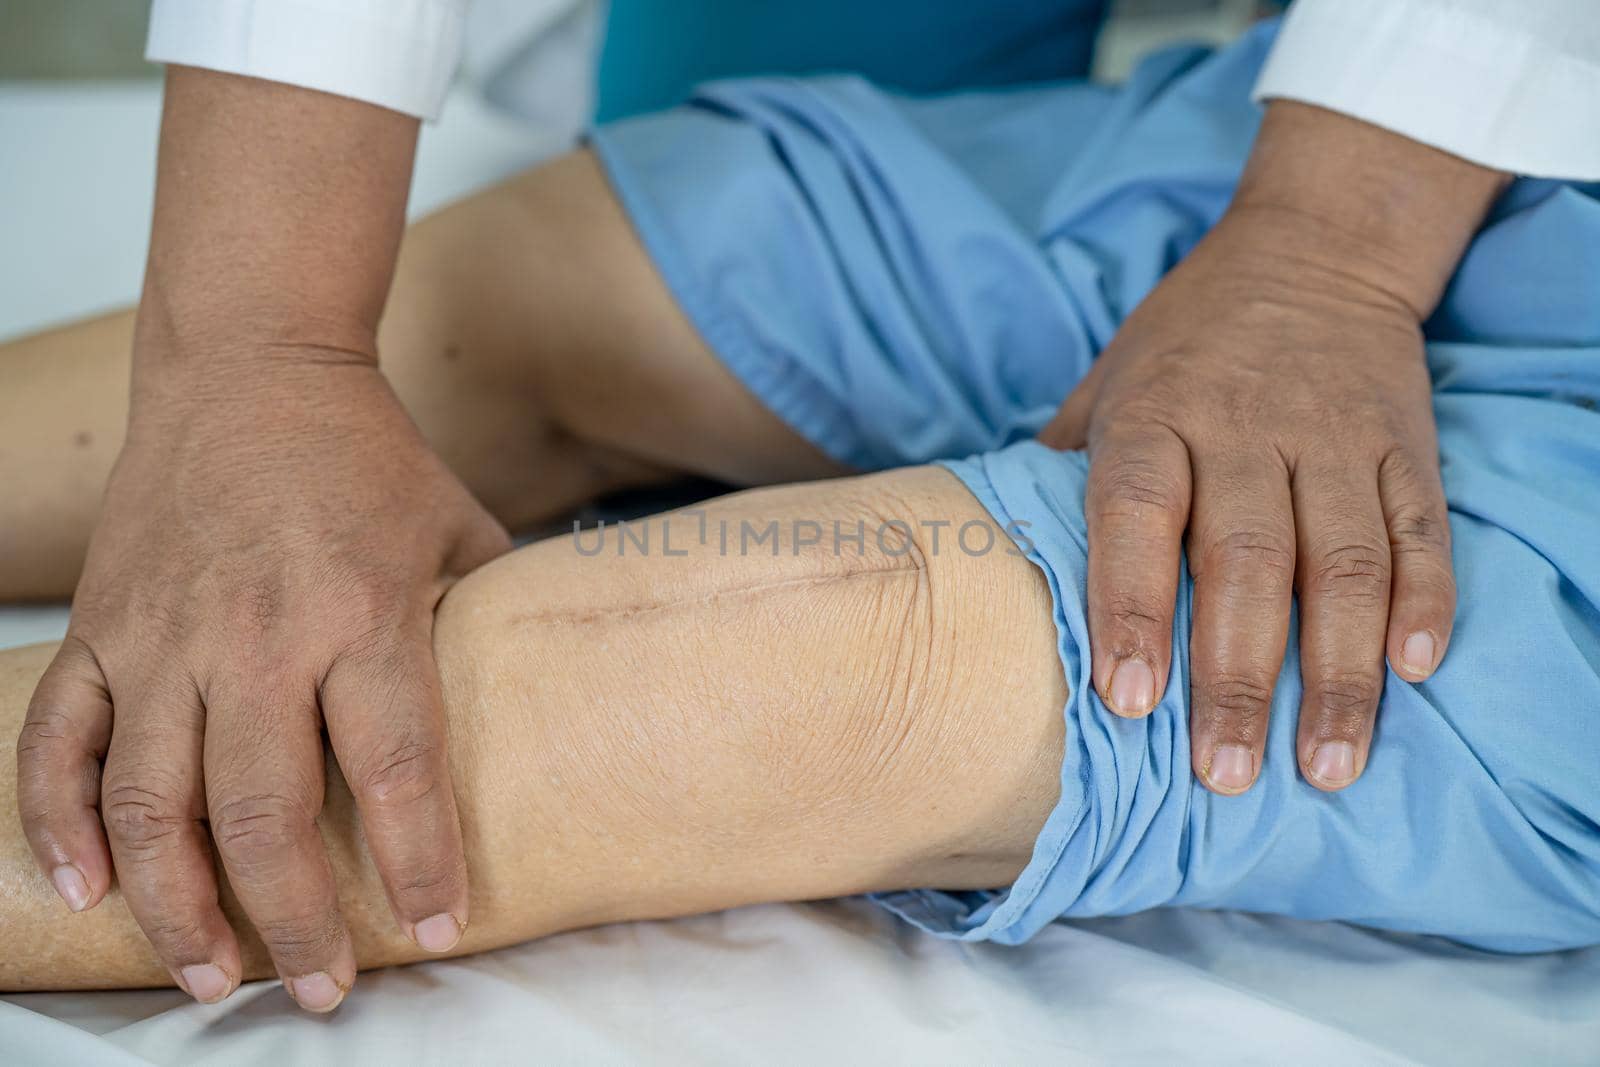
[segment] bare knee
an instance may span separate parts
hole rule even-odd
[[[505,558],[461,583],[440,610],[437,646],[452,723],[452,753],[484,768],[512,760],[527,778],[563,783],[540,807],[570,831],[613,844],[644,869],[695,864],[703,876],[651,905],[676,911],[924,884],[984,885],[1016,873],[1054,796],[1064,690],[1043,581],[1020,556],[974,555],[929,535],[930,523],[988,520],[976,502],[944,471],[922,470],[736,495],[634,527],[552,540]],[[639,904],[624,891],[599,906],[605,918],[637,917]],[[464,799],[464,819],[495,821]]]

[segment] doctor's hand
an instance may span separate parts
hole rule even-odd
[[[1088,448],[1089,621],[1095,687],[1109,708],[1127,717],[1148,714],[1168,684],[1180,548],[1185,548],[1195,585],[1189,663],[1193,772],[1216,793],[1248,790],[1261,770],[1273,693],[1286,646],[1292,598],[1299,595],[1302,697],[1295,751],[1305,779],[1326,791],[1348,786],[1365,768],[1387,661],[1400,678],[1420,682],[1437,668],[1450,640],[1455,601],[1449,535],[1420,325],[1435,305],[1466,244],[1504,181],[1501,175],[1349,118],[1301,104],[1272,103],[1232,206],[1213,230],[1136,308],[1040,439],[1058,448]]]
[[[427,446],[377,369],[376,333],[398,250],[418,120],[354,100],[224,73],[169,67],[149,264],[135,331],[130,418],[59,653],[38,685],[18,745],[18,806],[34,857],[73,911],[96,906],[116,878],[126,904],[181,988],[207,1003],[231,993],[242,973],[240,943],[219,906],[213,850],[242,909],[301,1007],[329,1011],[355,980],[354,958],[316,819],[324,798],[323,730],[358,803],[365,840],[401,928],[425,950],[448,951],[467,923],[467,881],[431,642],[433,609],[452,580],[509,548],[507,535]]]
[[[218,904],[213,846],[235,894],[296,1000],[313,1011],[332,1008],[355,979],[355,961],[316,818],[324,797],[323,729],[358,802],[365,837],[399,923],[420,946],[436,952],[453,948],[468,918],[466,873],[431,642],[433,609],[453,580],[508,549],[508,537],[425,444],[372,362],[290,350],[245,360],[220,388],[171,381],[136,404],[74,604],[69,633],[30,705],[23,749],[23,818],[33,852],[73,909],[92,906],[111,888],[112,860],[128,906],[181,986],[205,1002],[230,992],[242,973],[239,945]]]

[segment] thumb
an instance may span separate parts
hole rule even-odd
[[[461,577],[511,551],[513,542],[505,527],[474,499],[471,503],[464,525],[445,564],[445,573],[450,576]]]
[[[1087,447],[1090,419],[1100,388],[1102,362],[1097,361],[1090,371],[1070,393],[1055,416],[1038,435],[1041,442],[1057,450],[1079,450]]]

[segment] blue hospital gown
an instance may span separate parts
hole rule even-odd
[[[1137,722],[1111,716],[1092,689],[1085,637],[1084,459],[1030,443],[1129,311],[1216,220],[1226,205],[1261,115],[1247,95],[1275,28],[1267,23],[1220,53],[1187,47],[1153,56],[1119,89],[1071,82],[921,100],[884,92],[854,78],[713,82],[680,109],[600,128],[592,139],[617,192],[669,288],[719,358],[772,410],[827,453],[864,470],[944,460],[1000,523],[1023,521],[1054,598],[1062,666],[1071,687],[1060,800],[1016,883],[988,893],[902,892],[880,898],[906,919],[944,936],[1020,943],[1056,917],[1118,914],[1165,905],[1229,907],[1432,933],[1503,951],[1537,951],[1600,942],[1600,278],[1600,186],[1518,181],[1494,208],[1426,329],[1461,605],[1450,652],[1434,677],[1419,686],[1388,676],[1370,761],[1361,780],[1335,796],[1301,781],[1293,751],[1300,684],[1293,636],[1274,697],[1271,740],[1258,785],[1243,797],[1219,798],[1191,781],[1187,729],[1189,581],[1180,593],[1171,682],[1155,713]]]

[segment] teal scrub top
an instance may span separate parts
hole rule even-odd
[[[1086,76],[1106,0],[612,0],[599,69],[598,122],[669,108],[685,99],[693,85],[722,77],[851,71],[887,88],[926,93]]]

